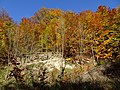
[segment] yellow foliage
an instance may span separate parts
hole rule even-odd
[[[71,58],[67,58],[64,60],[70,61],[73,59]]]

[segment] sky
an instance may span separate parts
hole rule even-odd
[[[79,12],[87,10],[96,11],[98,6],[100,5],[104,5],[108,7],[113,8],[118,7],[116,6],[120,5],[120,0],[0,0],[0,9],[2,8],[6,10],[8,12],[9,16],[13,18],[13,20],[18,21],[16,22],[20,22],[20,20],[24,17],[28,18],[34,15],[35,11],[36,12],[43,7],[50,8],[58,8],[62,10],[66,10],[64,11],[69,10],[75,12]]]

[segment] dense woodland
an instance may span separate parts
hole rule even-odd
[[[58,9],[51,9],[43,8],[38,11],[34,14],[34,16],[27,18],[22,18],[19,24],[14,21],[13,20],[8,14],[6,10],[1,9],[0,12],[0,66],[4,68],[5,67],[10,63],[14,64],[12,65],[17,65],[18,59],[17,61],[17,57],[22,57],[25,55],[30,55],[36,52],[44,52],[61,53],[61,54],[65,59],[70,61],[70,59],[72,63],[76,63],[76,62],[81,65],[82,60],[81,59],[85,56],[94,58],[95,62],[99,65],[106,63],[113,62],[120,62],[120,7],[114,8],[109,8],[105,6],[99,6],[97,10],[95,12],[88,10],[81,12],[77,13],[70,11],[65,11]]]

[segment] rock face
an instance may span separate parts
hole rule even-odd
[[[102,83],[103,81],[105,83],[106,81],[106,84],[110,82],[112,82],[116,80],[117,80],[117,83],[118,81],[120,85],[120,63],[107,63],[109,64],[99,66],[92,69],[88,71],[81,75],[81,78],[82,82],[97,81]]]
[[[91,80],[96,81],[105,81],[110,79],[108,78],[102,73],[106,70],[106,66],[102,65],[103,66],[99,66],[92,69],[88,71],[83,74],[82,74],[81,78],[82,76],[82,81],[84,82],[89,81],[93,81]]]
[[[65,60],[62,58],[56,57],[52,57],[54,58],[51,58],[48,60],[47,61],[45,64],[45,67],[48,68],[49,71],[53,70],[55,68],[59,70],[62,68],[60,67],[65,67]]]
[[[23,66],[28,66],[34,64],[38,64],[43,63],[45,68],[49,69],[48,70],[48,71],[52,71],[54,69],[61,70],[62,66],[63,67],[70,69],[73,69],[75,65],[66,64],[65,61],[65,60],[62,56],[62,55],[58,53],[59,54],[53,54],[53,56],[51,52],[47,53],[49,54],[43,53],[41,55],[41,53],[37,55],[36,54],[30,55],[32,56],[27,56],[27,58],[25,57],[24,59],[23,57],[21,61],[24,61],[24,63]],[[20,61],[19,59],[18,61]],[[23,63],[23,62],[20,62],[22,63]]]
[[[79,76],[81,76],[83,82],[94,80],[92,81],[107,81],[111,80],[108,78],[111,76],[116,76],[120,74],[120,63],[108,63],[108,64],[95,67],[90,70],[86,72]],[[42,54],[38,55],[40,54],[36,55],[40,57],[35,57],[35,55],[34,55],[28,58],[34,57],[34,60],[33,60],[28,63],[26,63],[26,67],[28,65],[34,64],[38,64],[43,63],[45,68],[47,68],[48,71],[53,71],[51,70],[56,69],[60,71],[62,66],[63,67],[73,70],[72,69],[76,68],[75,67],[75,65],[66,64],[64,58],[60,55],[62,54],[55,54],[50,53],[46,54]],[[42,55],[42,60],[41,58]]]

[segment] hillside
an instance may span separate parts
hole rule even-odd
[[[33,16],[28,18],[22,18],[20,23],[16,23],[8,14],[4,9],[0,10],[0,86],[1,90],[14,90],[18,89],[23,90],[29,89],[30,90],[97,90],[95,89],[104,90],[119,90],[120,80],[119,76],[120,70],[119,66],[120,64],[120,7],[111,9],[105,6],[99,6],[96,12],[88,10],[78,13],[70,11],[65,11],[58,9],[51,9],[43,8],[36,12],[35,12]]]

